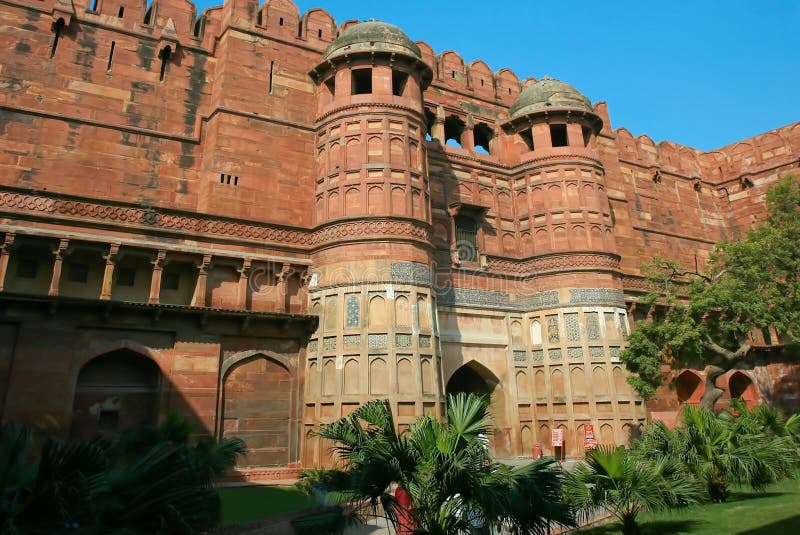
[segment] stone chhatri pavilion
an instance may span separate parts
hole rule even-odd
[[[580,455],[585,424],[592,424],[601,443],[625,443],[647,417],[672,419],[680,402],[699,399],[702,370],[687,370],[647,406],[630,390],[619,358],[644,288],[639,265],[658,254],[692,267],[705,264],[713,243],[749,226],[764,212],[763,193],[778,177],[799,167],[800,123],[709,152],[612,129],[606,102],[592,103],[573,86],[550,78],[521,80],[507,68],[494,73],[482,60],[467,64],[453,51],[439,53],[382,21],[337,23],[321,8],[302,13],[288,0],[229,0],[200,14],[186,0],[83,0],[2,0],[0,7],[0,201],[0,411],[3,421],[22,420],[64,437],[82,437],[154,422],[172,408],[192,416],[209,434],[243,437],[252,449],[244,464],[260,477],[282,477],[294,468],[329,462],[329,451],[309,431],[373,398],[389,398],[402,431],[421,413],[442,414],[447,392],[470,391],[491,394],[495,428],[491,446],[499,457],[529,454],[536,441],[551,451],[551,430],[563,428],[568,454]],[[767,357],[722,379],[734,395],[797,407],[797,369]]]

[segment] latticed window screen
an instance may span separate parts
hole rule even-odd
[[[455,217],[456,233],[456,244],[458,255],[460,261],[477,262],[478,258],[477,236],[478,226],[475,220],[467,216],[460,215]]]

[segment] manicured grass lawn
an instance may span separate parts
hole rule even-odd
[[[794,480],[780,483],[771,487],[764,493],[756,493],[746,490],[734,493],[727,503],[719,504],[710,504],[692,507],[685,510],[655,515],[640,515],[640,521],[643,535],[680,534],[705,535],[767,535],[800,534],[800,481]],[[581,531],[581,535],[610,535],[619,532],[616,523],[612,523],[587,530]]]
[[[293,487],[259,486],[246,486],[244,487],[225,487],[219,489],[222,506],[220,526],[249,522],[271,516],[300,510],[313,506],[313,500]]]

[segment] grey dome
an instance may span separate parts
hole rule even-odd
[[[417,45],[398,27],[381,21],[367,21],[352,26],[343,31],[326,49],[322,57],[323,61],[349,53],[360,52],[373,52],[396,53],[421,59],[421,52]]]
[[[558,80],[545,76],[540,80],[524,89],[509,110],[512,119],[527,115],[552,109],[577,109],[594,113],[590,100],[572,86]]]

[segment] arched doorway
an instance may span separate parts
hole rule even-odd
[[[459,393],[472,393],[485,396],[489,399],[491,416],[493,420],[494,427],[489,446],[493,449],[495,457],[506,458],[511,456],[511,444],[510,429],[507,419],[505,403],[505,392],[499,379],[487,368],[479,363],[473,361],[460,367],[452,374],[447,383],[446,392],[447,396]]]
[[[686,403],[694,405],[698,405],[704,392],[704,386],[701,378],[695,373],[689,370],[685,370],[675,379],[674,384],[677,397],[680,403]]]
[[[740,371],[737,371],[730,375],[728,386],[731,399],[737,398],[745,402],[748,407],[751,408],[758,404],[758,396],[755,385],[748,375]]]
[[[99,434],[112,436],[127,430],[143,427],[153,427],[157,425],[162,381],[162,376],[158,365],[148,357],[129,349],[118,349],[94,358],[83,366],[78,375],[73,406],[71,429],[71,438],[78,440],[89,439]]]
[[[288,368],[278,360],[260,352],[233,357],[231,365],[223,369],[222,422],[222,437],[239,437],[246,443],[248,450],[247,456],[239,463],[245,466],[286,466],[292,461],[290,451],[292,444],[292,426],[294,379]]]

